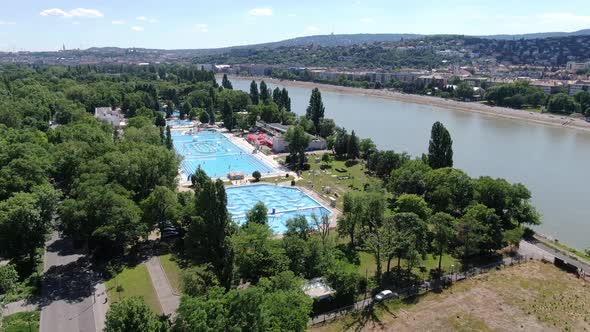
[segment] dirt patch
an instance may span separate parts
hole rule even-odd
[[[384,306],[378,306],[369,314],[350,316],[323,326],[312,328],[317,331],[339,331],[344,330],[367,331],[556,331],[590,331],[590,283],[585,282],[550,265],[537,262],[531,262],[493,272],[458,284],[440,294],[429,294],[417,299],[412,304],[391,302]]]

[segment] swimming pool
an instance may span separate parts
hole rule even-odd
[[[185,119],[185,120],[176,119],[174,120],[167,120],[166,122],[167,126],[170,126],[171,128],[180,127],[187,127],[192,126],[194,125],[193,121]]]
[[[260,201],[264,203],[268,210],[268,222],[273,231],[277,234],[281,234],[285,232],[286,228],[286,221],[296,216],[301,215],[305,216],[309,223],[312,221],[311,216],[315,214],[318,218],[327,215],[331,215],[331,211],[326,208],[317,201],[298,188],[264,184],[252,185],[233,187],[227,187],[226,190],[228,202],[227,204],[228,212],[232,215],[232,219],[241,225],[246,219],[246,214],[256,203]],[[273,215],[273,209],[276,211]]]
[[[184,131],[172,131],[173,144],[176,151],[183,156],[183,160],[181,164],[181,170],[186,179],[190,175],[194,174],[197,168],[200,167],[212,178],[226,177],[229,172],[235,171],[239,171],[243,173],[247,176],[251,175],[254,171],[258,171],[263,175],[277,172],[274,168],[251,155],[251,151],[246,151],[236,145],[221,133],[214,131],[202,131],[195,134],[188,134]]]

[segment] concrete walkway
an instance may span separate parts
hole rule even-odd
[[[25,300],[19,300],[21,301],[17,301],[9,303],[3,306],[3,307],[1,311],[2,316],[6,316],[21,312],[29,312],[33,311],[38,310],[38,305],[33,303],[29,303],[29,301]]]
[[[180,296],[173,289],[160,263],[159,257],[153,256],[145,263],[147,267],[150,277],[158,298],[164,314],[174,318],[177,309],[180,303]]]

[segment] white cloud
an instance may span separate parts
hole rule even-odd
[[[16,22],[12,21],[8,21],[0,20],[0,25],[16,25]]]
[[[305,32],[308,33],[316,33],[320,31],[320,29],[316,26],[310,25],[305,28]]]
[[[98,10],[94,9],[78,8],[68,11],[58,8],[47,9],[40,12],[40,15],[46,17],[50,16],[59,17],[65,17],[69,18],[74,17],[88,17],[93,18],[104,17],[104,14]]]
[[[125,21],[121,20],[116,20],[112,21],[112,24],[115,25],[124,25],[125,23]]]
[[[135,26],[131,27],[131,30],[138,32],[140,32],[144,31],[144,27],[138,26]]]
[[[249,11],[249,14],[252,16],[272,16],[273,14],[273,12],[271,8],[254,8]]]
[[[369,17],[364,17],[359,20],[362,24],[363,23],[369,24],[374,22],[373,18]]]
[[[195,28],[201,32],[205,33],[209,32],[209,29],[208,24],[200,23],[195,25]]]
[[[152,23],[156,23],[160,22],[158,20],[153,18],[149,18],[145,16],[139,16],[135,18],[137,19],[136,20],[144,22]]]

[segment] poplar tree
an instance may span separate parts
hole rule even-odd
[[[257,105],[259,104],[259,93],[258,86],[255,80],[252,80],[251,84],[250,85],[250,96],[252,103],[252,104]]]
[[[306,111],[306,117],[311,120],[314,124],[314,133],[318,132],[320,122],[324,117],[325,108],[323,104],[321,94],[318,88],[314,88],[311,95],[310,99],[309,104]]]
[[[428,162],[431,168],[435,169],[453,166],[453,159],[452,140],[450,134],[443,124],[437,121],[433,125],[431,132],[431,137],[428,150]]]

